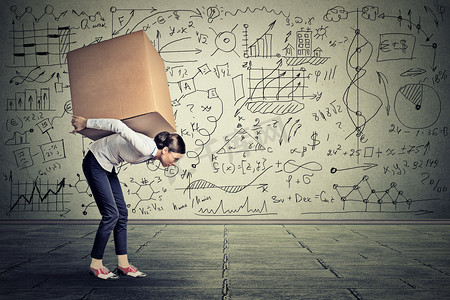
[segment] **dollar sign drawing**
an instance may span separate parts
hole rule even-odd
[[[312,147],[312,150],[315,150],[315,147],[319,145],[320,143],[320,142],[317,138],[318,135],[317,132],[314,131],[311,137],[312,143],[313,144],[307,144]]]
[[[400,39],[401,48],[400,48],[404,54],[405,52],[406,54],[406,49],[408,49],[408,46],[406,44],[406,40],[402,39],[401,41]]]

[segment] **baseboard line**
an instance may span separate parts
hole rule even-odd
[[[210,219],[206,220],[188,219],[130,219],[128,222],[129,225],[157,225],[161,224],[178,225],[221,225],[225,224],[248,225],[450,225],[450,219],[428,219],[406,220],[395,220],[391,219],[385,220],[368,220],[350,219],[346,220],[338,219],[339,220],[330,219],[326,220],[314,219],[303,220],[299,219],[275,219],[271,220],[263,219],[252,220],[246,219]],[[63,220],[59,219],[6,219],[0,221],[0,225],[50,225],[54,224],[63,225],[91,225],[99,223],[100,219],[67,219]]]

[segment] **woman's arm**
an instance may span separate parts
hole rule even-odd
[[[149,156],[153,153],[154,149],[147,143],[134,131],[121,121],[116,119],[86,119],[82,117],[77,116],[73,116],[72,120],[72,124],[75,128],[73,132],[77,132],[85,128],[90,128],[111,131],[120,135],[134,148],[140,153],[145,156]]]

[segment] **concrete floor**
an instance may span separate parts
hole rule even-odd
[[[113,298],[130,299],[450,299],[450,225],[129,225],[128,248],[131,262],[150,275],[146,278],[138,279],[122,277],[114,281],[106,281],[88,276],[89,254],[97,225],[0,225],[0,240],[3,250],[0,266],[0,299],[109,299]],[[110,269],[114,269],[116,264],[111,240],[103,261]]]

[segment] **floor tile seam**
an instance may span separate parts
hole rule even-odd
[[[392,247],[389,244],[381,242],[382,241],[375,240],[375,244],[376,243],[382,247],[391,251],[405,259],[407,261],[411,261],[411,260],[430,268],[436,271],[445,275],[450,276],[450,274],[449,273],[431,265],[432,264],[426,264],[416,257],[416,258],[406,256],[402,251]]]
[[[392,251],[399,255],[403,254],[402,253],[401,251],[393,248],[388,245],[383,243],[379,241],[375,241],[375,243]],[[337,276],[339,276],[335,271],[333,267],[332,267],[327,264],[323,264],[323,267],[328,269],[329,268],[331,272]],[[354,233],[370,240],[371,238],[354,230],[350,229],[350,231]],[[429,265],[427,266],[445,275],[449,274],[448,273],[444,271]],[[297,236],[284,226],[282,227],[285,228],[286,232],[298,240]],[[360,252],[357,253],[364,258],[365,257],[367,258],[366,254],[364,254]],[[299,242],[301,246],[305,246],[306,245]]]
[[[416,259],[412,259],[421,265],[423,265],[423,266],[438,272],[446,276],[450,277],[450,272],[442,270],[441,269],[436,267],[432,265],[422,261],[421,259],[415,258]]]
[[[289,235],[296,240],[301,247],[306,249],[307,250],[312,254],[313,254],[315,259],[318,263],[321,266],[326,270],[327,270],[333,274],[336,278],[341,278],[341,274],[340,276],[336,271],[334,267],[324,262],[322,258],[317,255],[312,249],[298,238],[297,235],[287,228],[286,226],[282,225],[283,230]]]
[[[153,243],[156,238],[162,234],[162,233],[168,226],[169,225],[165,224],[155,232],[151,238],[147,241],[138,246],[137,251],[136,249],[135,254],[137,254],[140,252],[151,243]]]
[[[51,249],[45,253],[36,254],[35,257],[25,260],[24,261],[14,265],[9,268],[6,268],[6,270],[0,273],[0,275],[7,272],[12,269],[16,268],[18,265],[22,265],[25,263],[30,263],[35,260],[38,259],[43,259],[43,255],[48,256],[46,255],[51,255],[56,251],[68,245],[72,244],[76,244],[76,242],[86,238],[90,235],[98,231],[97,230],[97,229],[83,235],[83,236],[76,238],[55,246]],[[84,259],[89,256],[89,254],[84,256],[80,259]],[[162,230],[161,228],[160,231]]]
[[[285,233],[287,233],[289,237],[290,236],[295,239],[295,240],[300,246],[300,247],[305,249],[311,253],[313,253],[313,251],[303,242],[296,236],[296,234],[289,230],[285,225],[281,225],[281,226]]]
[[[6,273],[19,267],[23,265],[24,264],[28,263],[32,260],[30,259],[26,259],[7,268],[4,268],[3,271],[0,272],[0,276],[1,276]]]
[[[446,238],[439,236],[434,235],[436,234],[432,234],[428,232],[419,230],[420,229],[415,228],[411,228],[411,226],[406,226],[405,224],[405,228],[406,228],[413,231],[420,233],[424,235],[426,235],[434,239],[443,240],[449,242],[450,242],[450,238]],[[416,225],[422,227],[426,225],[420,226],[422,225]]]
[[[382,236],[386,236],[385,230],[381,230],[374,233],[365,231],[365,234],[355,230],[346,227],[346,225],[342,225],[342,227],[347,229],[348,230],[353,233],[358,234],[364,237],[372,239],[379,239],[384,237]],[[438,237],[427,232],[420,231],[420,230],[408,228],[411,226],[422,226],[420,225],[395,225],[398,227],[404,227],[404,228],[421,234],[425,237],[437,240],[443,240],[447,242],[450,241],[450,239],[446,239],[441,237]],[[395,236],[396,235],[403,237],[404,236],[403,231],[401,232],[395,232]],[[377,227],[390,226],[392,225],[376,225]],[[386,237],[391,237],[394,233],[392,232]],[[417,237],[415,236],[411,236],[411,239],[417,239]],[[372,236],[368,235],[372,234]],[[360,230],[363,231],[364,233],[364,230]]]
[[[231,294],[230,277],[230,265],[229,267],[230,260],[229,253],[230,249],[229,248],[229,230],[227,225],[223,225],[223,249],[222,270],[222,300],[229,299]]]
[[[70,240],[62,243],[56,246],[53,246],[51,249],[44,253],[38,253],[34,255],[30,258],[12,266],[8,268],[4,271],[0,273],[0,275],[9,271],[15,268],[20,265],[21,266],[26,263],[30,263],[38,259],[43,259],[43,256],[48,256],[54,254],[54,252],[66,246],[71,244],[75,244],[76,242],[81,240],[85,238],[89,235],[96,231],[94,231],[86,234],[80,237],[73,238]]]
[[[366,284],[347,282],[337,280],[336,284],[328,283],[328,289],[333,290],[353,288],[360,289],[380,289],[380,283]],[[260,282],[252,282],[249,284],[245,281],[237,284],[233,281],[233,286],[234,290],[251,289],[257,288],[261,290],[271,290],[275,288],[274,285],[269,284],[264,286],[261,286]],[[384,289],[390,289],[410,291],[414,290],[417,291],[423,290],[427,290],[426,288],[422,289],[408,282],[404,282],[399,278],[395,278],[399,280],[396,284],[386,285],[382,285]],[[311,284],[305,283],[303,286],[298,284],[292,283],[287,281],[275,286],[284,290],[288,290],[297,288],[300,289],[304,288],[313,289],[324,289],[323,285],[319,283],[310,285]],[[248,284],[245,287],[244,284]]]
[[[374,238],[369,236],[361,233],[355,230],[348,228],[347,229],[344,225],[340,226],[348,230],[353,233],[361,236],[365,238],[366,238],[372,242],[374,242],[380,246],[391,251],[392,251],[398,255],[403,255],[403,252],[400,250],[396,248],[392,247],[387,243],[385,243],[379,240],[380,239],[376,237]],[[363,255],[369,257],[371,256],[366,254],[368,253],[364,253]],[[406,258],[406,260],[410,260],[410,258]]]

